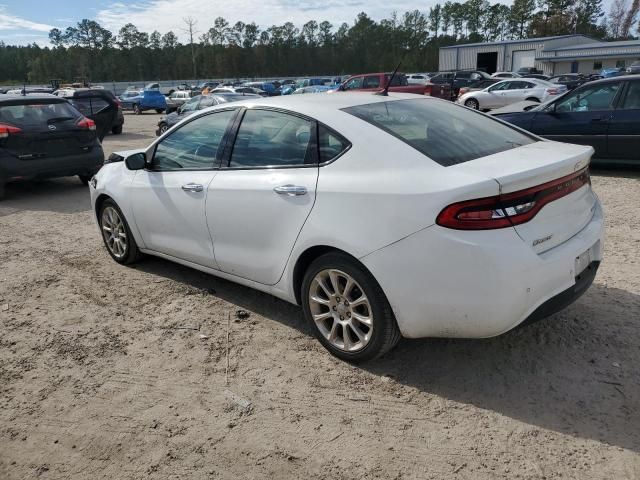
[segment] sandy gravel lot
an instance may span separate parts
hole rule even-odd
[[[640,173],[601,170],[594,173],[593,183],[604,204],[608,222],[605,260],[590,291],[570,308],[538,324],[485,341],[436,340],[404,341],[386,357],[359,368],[335,360],[312,339],[298,308],[255,291],[158,259],[149,258],[134,267],[120,267],[108,257],[91,217],[87,191],[75,178],[12,186],[0,207],[0,479],[147,479],[379,478],[384,479],[640,479]],[[125,135],[105,139],[106,151],[145,145],[152,139],[157,114],[126,116]],[[229,338],[229,369],[227,373],[227,334]]]

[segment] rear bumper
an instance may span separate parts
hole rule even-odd
[[[0,154],[0,183],[25,180],[29,180],[39,178],[49,178],[78,175],[89,175],[98,171],[102,166],[104,162],[104,154],[101,146],[97,145],[89,152],[78,155],[62,156],[48,158],[25,160],[20,160],[13,156],[6,154]]]
[[[601,261],[593,261],[580,275],[576,276],[574,285],[553,297],[542,304],[521,323],[518,327],[531,324],[548,317],[562,310],[574,302],[587,291],[593,282]]]
[[[483,338],[499,335],[523,323],[547,316],[575,301],[590,285],[595,275],[595,267],[602,259],[604,224],[601,206],[598,201],[594,207],[592,218],[584,228],[570,239],[539,255],[510,228],[490,231],[457,231],[435,226],[429,227],[389,246],[365,256],[361,260],[379,282],[391,305],[403,336],[410,338],[432,337]],[[576,277],[576,258],[590,250],[591,269]]]

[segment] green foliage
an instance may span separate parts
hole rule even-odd
[[[339,74],[391,70],[401,60],[403,71],[433,71],[438,68],[438,47],[455,44],[573,33],[581,33],[602,38],[607,35],[602,9],[602,0],[515,0],[512,6],[480,0],[467,0],[463,3],[448,0],[442,4],[434,4],[427,13],[419,10],[409,11],[400,16],[396,14],[377,22],[362,11],[351,25],[344,23],[336,27],[327,21],[310,20],[299,28],[290,22],[261,29],[254,23],[237,22],[233,25],[220,16],[209,25],[200,25],[201,37],[182,45],[174,32],[141,32],[134,24],[127,24],[115,35],[94,21],[85,19],[63,31],[53,28],[49,34],[51,47],[43,48],[37,45],[11,46],[0,42],[0,82],[19,79],[42,83],[54,79],[69,81],[84,79],[92,81],[127,81],[185,79],[192,77],[195,70],[200,78],[268,77],[273,76]]]

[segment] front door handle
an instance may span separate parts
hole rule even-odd
[[[185,185],[181,187],[183,191],[188,192],[202,192],[204,188],[201,184],[190,183]]]
[[[600,117],[595,117],[591,119],[591,122],[594,123],[607,123],[610,121],[611,117],[609,116],[602,116]]]
[[[274,190],[277,194],[291,196],[301,196],[307,194],[307,189],[303,186],[298,186],[289,184],[287,185],[279,186],[274,188]]]

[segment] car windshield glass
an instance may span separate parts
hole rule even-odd
[[[350,107],[342,110],[375,126],[401,140],[443,166],[451,166],[535,142],[534,138],[472,110],[446,102],[426,99],[388,101]]]
[[[74,120],[80,117],[79,112],[66,102],[55,103],[39,102],[34,103],[11,105],[0,105],[0,123],[8,124],[20,127],[44,125],[56,123],[68,120]]]

